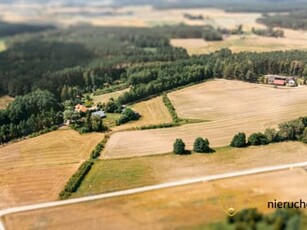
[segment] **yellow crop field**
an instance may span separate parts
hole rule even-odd
[[[257,207],[260,210],[266,213],[274,211],[267,209],[267,203],[276,199],[280,201],[299,201],[302,197],[306,197],[307,184],[302,182],[307,180],[307,174],[305,170],[301,169],[295,169],[249,176],[195,184],[131,195],[61,207],[33,211],[7,216],[4,219],[7,229],[16,229],[16,226],[22,226],[26,229],[34,229],[38,228],[51,229],[101,229],[102,226],[107,229],[121,229],[123,225],[127,229],[190,229],[225,220],[226,216],[222,200],[226,197],[231,196],[237,209]]]
[[[25,204],[43,202],[57,199],[60,192],[70,177],[78,168],[82,161],[88,158],[90,153],[94,148],[103,138],[104,134],[92,134],[82,135],[72,130],[63,129],[33,138],[28,139],[15,143],[9,144],[0,148],[0,208],[11,206],[16,206]]]
[[[9,103],[13,101],[13,98],[9,96],[4,96],[0,97],[0,109],[5,109]]]
[[[183,89],[169,94],[171,100],[175,106],[179,116],[186,118],[196,118],[210,120],[210,122],[185,125],[178,127],[164,129],[131,131],[114,133],[109,140],[104,151],[104,157],[109,158],[117,158],[148,155],[171,152],[173,143],[176,138],[182,138],[185,142],[188,149],[192,149],[193,142],[198,136],[208,138],[213,147],[229,145],[232,138],[237,132],[244,132],[248,135],[255,132],[263,131],[269,127],[274,127],[279,123],[307,115],[307,91],[305,86],[294,88],[281,89],[268,86],[235,81],[221,80],[214,80],[208,82]]]

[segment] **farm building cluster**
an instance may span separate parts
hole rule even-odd
[[[265,83],[277,86],[287,86],[294,87],[298,85],[297,83],[297,79],[294,77],[289,77],[277,75],[266,75],[265,78]]]
[[[106,118],[106,113],[98,108],[97,106],[94,106],[90,108],[88,108],[85,106],[81,104],[79,104],[75,106],[75,111],[79,113],[87,113],[85,112],[90,111],[92,114],[92,116],[97,116],[101,118]]]

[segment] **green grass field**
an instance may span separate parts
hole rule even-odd
[[[282,143],[272,144],[265,146],[252,147],[240,149],[227,147],[217,148],[215,153],[211,154],[202,154],[194,153],[190,155],[181,156],[170,153],[166,154],[120,159],[103,159],[96,161],[93,167],[87,176],[86,176],[77,192],[72,196],[76,197],[140,187],[150,185],[169,182],[210,175],[226,173],[235,171],[268,166],[299,162],[307,159],[306,151],[307,145],[299,142],[284,142]]]

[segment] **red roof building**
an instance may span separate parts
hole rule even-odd
[[[273,83],[275,85],[285,86],[286,84],[286,79],[275,79]]]
[[[81,112],[86,113],[88,109],[83,105],[79,104],[75,106],[75,110],[80,113]]]

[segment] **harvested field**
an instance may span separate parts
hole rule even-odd
[[[63,129],[33,138],[24,140],[17,143],[13,143],[0,148],[0,208],[11,206],[15,206],[32,203],[36,203],[53,200],[57,199],[59,193],[70,177],[76,170],[79,166],[81,162],[88,158],[90,153],[101,139],[103,139],[103,134],[93,134],[83,135],[71,130]]]
[[[84,203],[62,207],[39,210],[11,215],[4,218],[7,229],[16,229],[16,226],[22,226],[26,229],[34,229],[38,228],[49,229],[101,229],[102,226],[107,229],[122,229],[124,225],[126,229],[185,229],[216,222],[224,220],[226,216],[223,210],[223,206],[221,201],[224,197],[235,196],[230,200],[234,202],[235,208],[239,209],[247,207],[256,207],[265,213],[274,211],[267,209],[267,202],[276,199],[280,201],[297,201],[303,197],[307,197],[307,183],[303,184],[302,181],[306,181],[307,177],[306,171],[299,169],[276,172],[229,179],[212,182],[208,182],[148,192],[132,195]]]
[[[171,44],[176,47],[181,47],[186,49],[190,55],[196,54],[196,55],[209,53],[214,52],[223,48],[229,48],[235,53],[247,51],[250,52],[265,52],[283,50],[291,50],[296,49],[303,50],[307,50],[307,42],[306,44],[307,33],[303,31],[299,31],[289,30],[285,29],[285,38],[280,38],[264,37],[253,35],[235,35],[227,37],[222,41],[212,41],[208,42],[201,39],[172,39]]]
[[[108,160],[101,160],[96,162],[91,170],[82,183],[75,196],[86,196],[90,194],[95,194],[145,186],[150,185],[187,179],[204,176],[226,173],[254,168],[265,167],[307,161],[307,145],[299,142],[285,142],[265,146],[253,147],[238,149],[226,147],[217,149],[214,154],[195,154],[184,156],[180,156],[173,154],[151,156],[135,158]]]
[[[131,106],[132,109],[137,112],[142,116],[138,121],[134,121],[123,125],[112,128],[112,130],[116,131],[138,127],[152,125],[157,124],[168,123],[172,122],[172,119],[166,107],[163,102],[162,97],[156,97],[149,100],[137,103]]]
[[[13,101],[14,99],[12,97],[8,96],[3,96],[1,97],[0,98],[0,109],[5,109],[9,103]]]
[[[149,6],[136,6],[116,8],[89,6],[74,6],[70,5],[66,6],[53,6],[33,4],[19,4],[11,5],[0,4],[1,9],[3,9],[3,20],[14,22],[42,22],[59,23],[63,25],[74,25],[80,23],[87,23],[102,26],[123,26],[146,27],[169,24],[167,25],[174,24],[184,23],[188,25],[209,25],[232,28],[240,24],[242,24],[249,28],[257,26],[256,22],[254,21],[262,15],[258,13],[227,13],[222,10],[210,8],[192,9],[165,9],[163,10],[155,9]],[[205,18],[202,20],[191,20],[184,17],[186,13],[194,15],[201,15]],[[103,12],[114,14],[109,16],[103,15],[96,15]],[[45,12],[42,14],[36,12]]]
[[[116,99],[121,95],[126,92],[129,91],[129,88],[126,89],[117,91],[110,93],[100,95],[92,96],[90,97],[92,97],[95,104],[99,103],[99,102],[103,104],[103,103],[107,103],[108,102],[110,98]]]
[[[207,82],[168,94],[176,108],[179,116],[186,118],[192,118],[210,120],[210,122],[185,125],[178,127],[163,129],[122,132],[113,134],[107,144],[104,153],[104,157],[109,158],[118,158],[149,155],[171,152],[173,143],[176,138],[182,138],[185,142],[188,149],[192,149],[192,145],[195,139],[200,136],[208,138],[213,147],[229,145],[232,138],[237,132],[246,132],[247,135],[259,131],[263,132],[267,127],[274,127],[279,123],[307,115],[307,92],[306,87],[290,88],[283,89],[269,87],[271,86],[246,83],[237,81],[217,80]]]

